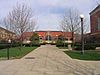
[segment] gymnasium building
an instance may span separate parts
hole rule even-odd
[[[65,42],[71,42],[72,38],[71,34],[72,36],[71,32],[67,32],[57,31],[37,31],[33,32],[25,32],[21,35],[23,39],[23,43],[29,43],[31,41],[29,40],[31,36],[35,33],[37,33],[39,36],[41,44],[42,43],[56,43],[56,41],[57,41],[59,36],[62,36],[64,38]]]

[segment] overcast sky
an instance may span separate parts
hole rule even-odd
[[[61,17],[66,9],[69,8],[75,8],[77,9],[89,19],[89,14],[92,9],[93,11],[93,8],[95,8],[97,4],[96,1],[96,0],[4,0],[0,0],[0,18],[6,17],[5,16],[9,13],[7,12],[11,11],[16,4],[17,3],[23,3],[30,6],[35,12],[33,13],[35,13],[35,17],[37,20],[37,24],[39,25],[39,29],[37,30],[58,30],[59,28],[59,24],[61,23],[59,23],[61,19]],[[100,1],[98,0],[97,0],[99,3]]]

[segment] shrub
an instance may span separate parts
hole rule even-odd
[[[65,43],[65,47],[68,47],[68,43]]]
[[[21,46],[21,42],[17,41],[13,41],[11,44],[11,47],[16,47]]]
[[[40,45],[46,45],[46,42],[42,42],[44,43],[40,43]]]
[[[4,43],[1,44],[0,42],[0,49],[8,48],[9,46],[7,43],[3,44]]]
[[[51,43],[51,45],[56,45],[56,43]]]
[[[39,37],[37,33],[34,33],[30,39],[31,41],[31,46],[40,46],[40,44],[39,41],[40,43]]]
[[[30,44],[32,46],[40,46],[39,42],[35,41]]]
[[[94,43],[92,44],[96,46],[96,47],[100,47],[100,43]]]
[[[12,41],[11,43],[4,42],[0,42],[0,49],[2,49],[10,47],[16,47],[21,46],[21,43],[16,41]]]
[[[96,48],[96,46],[92,44],[84,44],[84,50],[95,50]],[[80,44],[75,44],[74,47],[75,45],[74,49],[77,50],[82,50],[82,45]]]
[[[57,46],[63,46],[63,41],[59,39],[58,38],[56,45]]]
[[[28,47],[32,46],[29,44],[23,44],[23,46]]]

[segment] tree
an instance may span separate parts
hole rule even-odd
[[[22,4],[18,4],[12,9],[14,10],[10,11],[8,15],[3,19],[3,23],[6,28],[7,29],[11,31],[16,33],[18,35],[22,34],[23,32],[28,31],[35,29],[36,25],[36,23],[35,19],[31,19],[33,18],[33,13],[31,8],[23,4],[21,5]]]
[[[31,45],[33,45],[38,46],[39,44],[39,37],[37,33],[34,33],[30,39],[31,43]]]
[[[61,22],[60,27],[62,30],[66,32],[67,31],[68,32],[72,32],[72,49],[74,46],[74,42],[75,34],[80,34],[81,30],[81,26],[80,23],[81,23],[79,15],[80,15],[79,11],[76,9],[68,9],[65,13]],[[86,33],[88,29],[86,28],[88,28],[87,25],[88,27],[86,20],[84,20],[84,33]]]
[[[78,10],[74,9],[70,9],[68,10],[67,10],[63,17],[63,21],[62,19],[60,27],[63,31],[72,32],[72,43],[74,46],[74,33],[80,32],[80,21],[79,14]]]
[[[56,46],[63,46],[63,42],[64,36],[63,35],[59,35],[56,43]]]

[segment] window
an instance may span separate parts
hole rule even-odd
[[[43,39],[41,38],[40,38],[41,40]]]
[[[100,16],[98,19],[98,23],[97,21],[98,25],[98,30],[100,30]]]
[[[71,42],[73,39],[74,38],[70,38]]]
[[[68,38],[66,38],[64,39],[68,41]]]
[[[49,35],[47,35],[45,39],[48,40],[52,40],[52,37]]]

